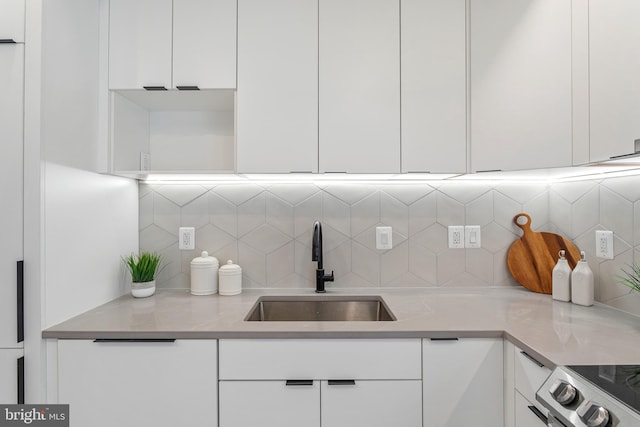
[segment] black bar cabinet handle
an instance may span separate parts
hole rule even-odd
[[[545,365],[530,355],[526,352],[525,351],[521,351],[521,354],[534,363],[540,367],[544,367]]]
[[[531,405],[532,406],[528,406],[529,410],[530,410],[546,425],[548,424],[548,420],[546,416],[535,406]]]
[[[328,380],[328,385],[333,386],[356,385],[354,384],[356,384],[355,380],[350,380],[346,379],[348,380]]]
[[[286,386],[312,386],[313,384],[313,380],[286,380]]]
[[[165,91],[168,89],[164,86],[143,86],[144,89],[150,91]]]
[[[17,361],[17,404],[25,404],[25,388],[24,390],[25,382],[24,361],[24,357],[20,357]]]
[[[450,337],[452,338],[430,338],[431,341],[458,341],[459,339],[455,337]]]
[[[16,44],[16,41],[13,39],[0,39],[0,44]]]
[[[24,342],[24,261],[18,261],[17,264],[17,331],[17,342]]]
[[[135,338],[131,339],[126,339],[96,339],[92,342],[97,343],[112,343],[116,342],[135,343],[172,343],[176,341],[176,339],[139,339]]]
[[[175,87],[179,90],[200,90],[198,86],[194,85],[179,85],[181,86],[177,86]]]

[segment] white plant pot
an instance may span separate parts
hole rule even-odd
[[[135,282],[131,284],[131,293],[133,297],[138,298],[142,298],[151,296],[155,293],[156,285],[155,280],[147,282]]]

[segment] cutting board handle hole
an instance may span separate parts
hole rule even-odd
[[[529,228],[531,224],[531,218],[528,214],[524,213],[518,213],[514,218],[514,223],[521,228]]]

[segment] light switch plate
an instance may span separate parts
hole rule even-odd
[[[448,248],[465,248],[465,226],[448,226]]]
[[[179,227],[179,250],[195,250],[195,227]]]
[[[596,256],[599,258],[610,259],[614,259],[613,242],[613,231],[598,230],[596,233]]]
[[[388,226],[380,226],[376,228],[376,248],[380,250],[385,250],[392,249],[393,245],[392,244],[392,227]]]
[[[470,226],[465,226],[465,248],[481,248],[481,227],[478,225],[472,225]]]

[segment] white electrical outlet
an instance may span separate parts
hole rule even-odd
[[[465,248],[481,248],[481,227],[478,225],[473,225],[471,226],[465,226]]]
[[[179,250],[195,250],[195,227],[179,227]]]
[[[151,164],[151,157],[150,153],[140,152],[140,171],[150,171],[151,167],[150,162]]]
[[[611,231],[598,230],[596,233],[596,256],[599,258],[610,259],[614,259],[613,244],[613,232]]]
[[[464,240],[465,226],[448,226],[448,244],[449,248],[465,248],[465,238]]]
[[[385,250],[392,249],[393,245],[392,244],[392,227],[388,226],[380,226],[376,228],[376,249]]]

